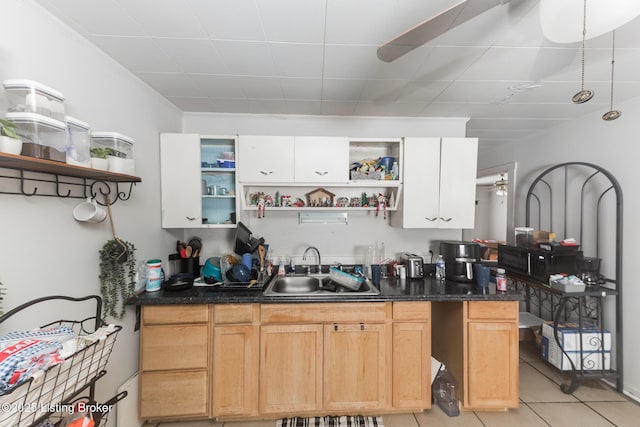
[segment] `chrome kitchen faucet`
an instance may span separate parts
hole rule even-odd
[[[317,273],[321,273],[321,256],[319,250],[314,246],[311,246],[307,247],[303,254],[302,259],[302,260],[306,260],[306,256],[309,251],[314,251],[316,252],[317,260]]]

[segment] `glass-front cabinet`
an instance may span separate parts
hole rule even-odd
[[[161,134],[161,182],[162,204],[162,228],[232,228],[236,226],[237,202],[236,158],[237,136],[206,136],[194,134]]]
[[[204,137],[200,140],[201,158],[202,200],[202,220],[204,225],[236,225],[236,165],[235,160],[236,146],[235,139]]]

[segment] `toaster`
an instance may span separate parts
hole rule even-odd
[[[406,274],[407,278],[424,278],[423,265],[423,259],[421,256],[414,254],[406,253],[401,256],[401,263],[405,266],[406,270]]]

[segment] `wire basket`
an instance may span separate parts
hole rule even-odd
[[[123,327],[116,325],[110,325],[105,329],[106,333],[97,340],[83,345],[84,340],[78,339],[78,350],[62,362],[37,373],[26,381],[0,395],[0,426],[22,427],[38,425],[50,415],[88,389],[92,395],[95,382],[106,374],[106,366],[118,333]],[[78,321],[60,320],[41,326],[44,328],[56,325],[66,325],[71,327],[79,339],[98,330],[100,324],[101,304],[100,297],[91,296],[77,299],[68,297],[47,297],[32,301],[11,311],[0,318],[0,323],[17,312],[38,302],[54,299],[64,299],[74,301],[84,301],[92,298],[97,300],[96,316]],[[95,328],[88,330],[85,326],[90,321],[95,321]]]

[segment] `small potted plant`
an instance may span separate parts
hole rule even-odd
[[[17,133],[16,128],[16,124],[11,121],[4,119],[0,119],[0,152],[3,152],[16,155],[20,155],[22,147],[22,142]]]
[[[102,170],[108,170],[108,161],[107,156],[112,155],[113,151],[112,149],[104,147],[96,147],[98,146],[90,148],[91,166],[92,168]]]

